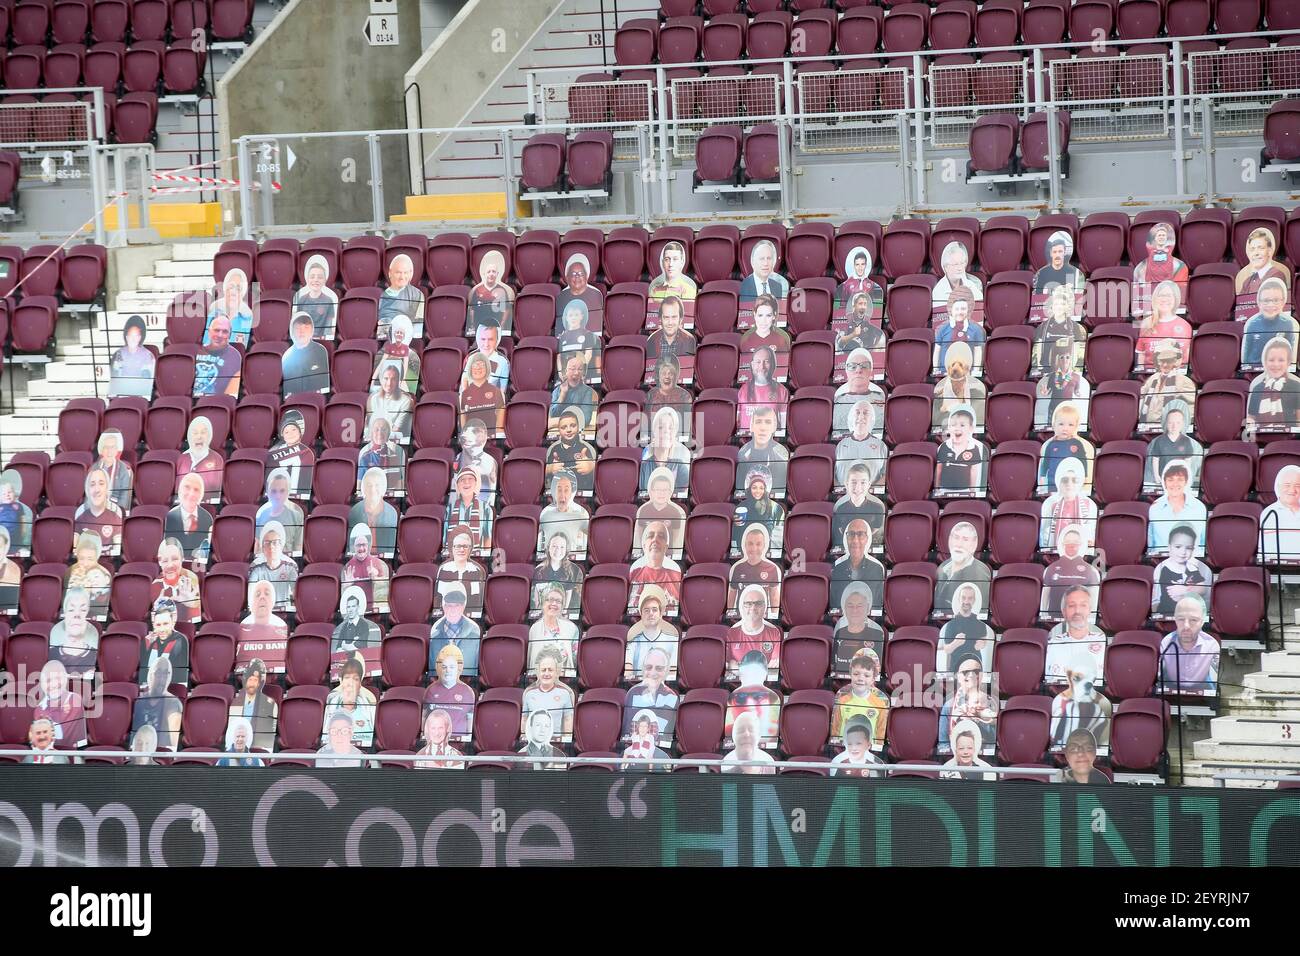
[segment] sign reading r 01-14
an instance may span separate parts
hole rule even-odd
[[[370,46],[389,45],[397,45],[399,41],[399,26],[397,14],[390,15],[372,15],[367,18],[363,32]]]

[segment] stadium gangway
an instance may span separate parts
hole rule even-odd
[[[1063,779],[1063,769],[1050,767],[965,767],[902,763],[890,764],[833,765],[828,762],[784,761],[729,761],[692,758],[635,758],[582,756],[476,755],[440,756],[409,754],[383,755],[377,754],[343,755],[331,753],[265,753],[248,751],[240,754],[239,759],[255,758],[269,765],[282,761],[304,761],[314,763],[324,760],[350,761],[356,766],[407,763],[414,765],[429,763],[547,764],[571,766],[591,765],[608,766],[619,764],[620,768],[639,771],[664,768],[693,767],[703,772],[728,768],[746,769],[753,768],[776,774],[779,769],[812,770],[822,774],[838,771],[837,775],[849,776],[864,771],[871,776],[886,776],[900,772],[915,772],[929,774],[956,772],[964,776],[987,774],[1018,777],[1041,776],[1047,782],[1058,782]],[[186,760],[216,760],[232,757],[228,751],[188,749],[181,751],[94,751],[97,757],[121,758],[125,764],[141,757],[170,762],[178,758]],[[29,757],[34,752],[30,749],[0,748],[0,757]],[[56,750],[55,755],[75,760],[85,753],[77,750]]]

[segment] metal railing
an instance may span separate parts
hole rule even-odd
[[[105,203],[105,193],[101,166],[94,158],[107,129],[103,89],[87,87],[36,90],[5,89],[5,102],[0,103],[0,149],[20,152],[23,166],[20,181],[37,179],[64,187],[89,190],[93,215],[88,221],[97,242],[104,242],[102,214]],[[49,102],[49,96],[68,96],[68,102]],[[31,97],[33,102],[14,102],[25,97]],[[45,101],[34,101],[37,95],[44,97]]]
[[[934,105],[951,107],[954,96],[975,113],[1002,110],[1001,103],[1014,97],[996,95],[1021,77],[1026,101],[1039,104],[1055,99],[1065,109],[1069,99],[1106,100],[1119,105],[1135,96],[1154,96],[1158,91],[1180,93],[1186,76],[1191,78],[1190,94],[1201,96],[1220,94],[1246,102],[1272,99],[1275,91],[1300,87],[1300,56],[1291,47],[1184,53],[1185,45],[1202,39],[1218,44],[1229,40],[1260,37],[1277,40],[1287,35],[1285,31],[1267,31],[1257,34],[1227,34],[1198,38],[1159,38],[1129,41],[1074,42],[1024,47],[980,47],[981,63],[949,63],[954,55],[969,55],[970,49],[938,50],[846,56],[799,57],[798,73],[793,73],[789,57],[615,67],[614,76],[622,70],[655,71],[657,88],[668,86],[668,72],[707,69],[711,73],[760,68],[761,73],[779,72],[786,105],[797,102],[796,89],[807,75],[815,78],[812,85],[825,84],[824,76],[857,73],[884,78],[893,69],[902,69],[931,90]],[[573,84],[577,76],[591,68],[557,67],[528,70],[529,113],[540,113],[535,104],[536,91],[557,83]],[[988,63],[989,58],[1009,60],[1004,54],[1014,54],[1020,60]],[[853,70],[838,70],[839,62],[852,60]],[[898,67],[900,59],[912,59],[909,67]],[[1085,88],[1071,93],[1071,84],[1078,82]],[[1061,78],[1054,89],[1049,77],[1054,74]],[[971,82],[966,87],[958,77],[964,73]],[[1141,47],[1141,53],[1129,54],[1129,47]],[[1164,53],[1149,52],[1160,45],[1166,48]],[[1240,132],[1259,132],[1257,126]]]
[[[1161,54],[1056,60],[1049,63],[1050,99],[1071,111],[1071,140],[1079,142],[1112,142],[1132,140],[1167,139],[1174,117],[1168,81],[1170,70],[1178,68]],[[1213,95],[1211,90],[1200,95]]]
[[[91,87],[41,89],[5,89],[5,102],[0,103],[0,148],[32,153],[61,149],[87,149],[91,141],[103,139],[106,133],[103,90]],[[77,98],[73,101],[51,102],[47,98],[53,95],[69,95]],[[33,102],[15,102],[19,97],[32,96]],[[33,100],[38,95],[47,99],[40,102]]]
[[[763,121],[775,124],[784,143],[778,181],[766,198],[767,214],[789,221],[795,214],[842,215],[858,212],[847,201],[837,208],[800,201],[797,165],[855,155],[891,157],[908,189],[884,194],[902,197],[895,214],[910,215],[929,204],[929,182],[936,169],[965,164],[965,157],[935,161],[936,150],[949,149],[982,113],[1071,112],[1071,141],[1132,141],[1148,133],[1173,144],[1172,194],[1147,197],[1152,204],[1214,201],[1218,196],[1214,160],[1223,94],[1198,96],[1162,91],[1151,97],[1130,97],[1119,110],[1115,99],[1025,102],[1023,84],[1012,102],[972,107],[925,104],[924,77],[912,72],[898,89],[901,108],[842,111],[827,96],[827,83],[852,99],[856,73],[805,74],[788,100],[776,76],[758,76],[766,92],[795,107],[794,113],[675,117],[668,102],[733,100],[738,88],[722,91],[723,83],[680,79],[658,90],[657,120],[591,123],[578,97],[580,123],[548,120],[536,124],[245,136],[236,141],[242,234],[254,236],[311,232],[400,231],[406,226],[391,222],[383,173],[386,156],[414,157],[423,139],[472,142],[480,153],[448,171],[475,170],[476,192],[505,195],[504,211],[463,221],[514,228],[569,223],[578,217],[594,225],[717,217],[689,200],[673,183],[691,170],[695,139],[707,125],[737,125],[746,130]],[[615,142],[612,190],[607,201],[575,200],[553,193],[531,216],[517,212],[523,148],[535,133],[559,133],[567,136],[586,130],[609,130]],[[288,143],[300,156],[315,148],[353,165],[357,173],[329,191],[328,204],[339,211],[312,215],[276,215],[275,173],[268,171],[265,151]],[[1041,179],[1040,198],[1022,204],[1061,209],[1064,186],[1057,123],[1048,122],[1049,170]],[[1198,115],[1204,170],[1201,183],[1190,189],[1186,141],[1194,136],[1183,117]],[[1129,203],[1128,185],[1117,182],[1115,196],[1088,196],[1093,203]],[[642,115],[648,85],[637,89],[636,114]],[[948,202],[944,206],[978,209],[978,194],[968,204]],[[562,111],[573,117],[574,98],[565,95]],[[1299,89],[1270,91],[1276,97],[1300,93]],[[285,184],[284,198],[293,196],[292,182]],[[1274,196],[1261,191],[1259,202]],[[911,72],[898,68],[898,79]]]
[[[1261,625],[1264,632],[1266,650],[1273,651],[1275,644],[1280,648],[1285,646],[1285,605],[1283,598],[1284,561],[1282,552],[1281,519],[1280,513],[1275,509],[1261,517],[1259,536],[1259,554],[1267,572],[1266,600],[1265,618]],[[1276,635],[1270,625],[1268,609],[1276,592],[1277,614]],[[1270,550],[1265,544],[1266,534],[1270,530],[1272,534],[1273,546]]]
[[[770,774],[785,770],[811,770],[822,774],[886,776],[902,773],[954,773],[977,778],[985,774],[997,777],[1042,777],[1045,782],[1060,782],[1065,771],[1052,767],[944,766],[914,763],[833,765],[829,762],[735,760],[688,758],[635,758],[590,756],[474,755],[448,756],[405,754],[267,753],[244,751],[237,754],[213,749],[188,749],[181,751],[107,751],[57,750],[48,753],[71,760],[87,757],[92,752],[96,758],[120,759],[127,762],[142,758],[169,762],[219,760],[224,758],[257,759],[269,765],[294,762],[349,761],[354,767],[404,764],[415,765],[444,763],[501,765],[612,766],[632,770],[654,770],[664,768],[697,768],[700,772],[756,769]],[[30,748],[0,748],[0,758],[27,758],[35,753]]]
[[[1226,788],[1229,781],[1248,781],[1263,785],[1272,783],[1277,785],[1279,790],[1281,782],[1286,782],[1300,784],[1300,773],[1279,775],[1271,774],[1262,768],[1260,773],[1249,773],[1242,771],[1226,771],[1214,774],[1212,778],[1214,786],[1218,788]]]
[[[936,148],[965,148],[969,133],[981,113],[991,111],[984,104],[1020,104],[1019,116],[1023,120],[1029,117],[1034,99],[1030,75],[1031,58],[1015,62],[1002,63],[936,64],[930,68],[928,76],[929,102],[931,109],[930,128],[930,145]]]

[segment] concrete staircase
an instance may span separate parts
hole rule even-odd
[[[62,310],[56,328],[56,351],[52,361],[7,367],[5,376],[12,379],[13,393],[11,398],[10,383],[3,384],[0,406],[7,413],[0,416],[0,461],[6,462],[19,451],[44,451],[53,456],[57,443],[58,413],[70,398],[106,397],[109,383],[109,357],[122,343],[122,327],[131,315],[142,315],[147,325],[146,343],[161,349],[166,337],[166,312],[176,293],[209,289],[212,284],[212,264],[220,242],[189,242],[172,245],[169,254],[155,263],[153,273],[139,277],[133,289],[121,291],[109,304],[109,311]]]
[[[1278,776],[1300,774],[1300,613],[1298,609],[1295,624],[1282,628],[1283,650],[1261,653],[1256,671],[1248,669],[1241,675],[1240,686],[1222,688],[1223,713],[1210,721],[1209,736],[1191,744],[1191,758],[1183,765],[1184,782],[1189,785],[1215,786],[1214,775],[1231,772],[1241,778],[1225,781],[1228,787],[1251,788],[1271,787]]]
[[[528,110],[528,70],[559,67],[569,72],[552,77],[554,81],[570,80],[585,72],[604,72],[614,67],[614,36],[617,26],[631,19],[656,16],[658,6],[648,0],[636,0],[611,7],[593,0],[563,0],[556,5],[530,44],[518,52],[503,72],[484,87],[482,94],[466,109],[456,125],[463,127],[521,124]],[[425,157],[425,193],[434,196],[483,192],[496,193],[500,188],[500,139],[494,135],[465,133],[447,139]],[[418,205],[407,212],[411,219],[419,218],[423,208]],[[514,142],[516,159],[521,152],[525,139]],[[554,103],[551,110],[561,109],[562,104]]]

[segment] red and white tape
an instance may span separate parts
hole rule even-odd
[[[170,195],[200,192],[210,192],[233,191],[241,188],[236,184],[234,185],[200,186],[154,187],[150,187],[150,193],[156,195]]]
[[[203,177],[183,176],[166,173],[153,173],[152,178],[157,181],[166,182],[177,182],[193,184],[204,187],[204,191],[215,189],[219,187],[234,188],[239,188],[241,182],[237,180],[215,177]],[[271,182],[272,191],[280,191],[281,187],[278,182]],[[254,183],[252,188],[260,188],[260,184]]]

